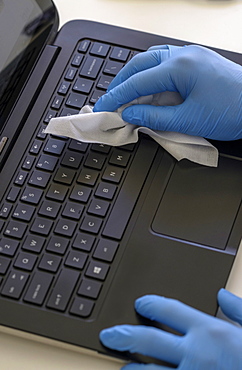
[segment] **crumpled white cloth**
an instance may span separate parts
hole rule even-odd
[[[138,134],[141,132],[150,136],[177,160],[188,159],[193,162],[208,166],[216,167],[218,162],[218,152],[216,148],[203,138],[175,132],[170,132],[154,130],[148,128],[127,123],[122,119],[121,114],[123,109],[132,104],[174,105],[181,103],[180,94],[167,92],[139,98],[128,104],[120,108],[115,112],[93,112],[91,107],[87,105],[82,108],[79,114],[65,117],[59,117],[51,119],[45,130],[46,133],[69,137],[83,142],[94,143],[100,143],[115,146],[120,146],[138,141]]]

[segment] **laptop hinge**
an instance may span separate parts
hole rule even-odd
[[[34,68],[32,73],[20,95],[8,119],[7,123],[3,132],[0,138],[0,169],[1,169],[6,159],[9,152],[13,146],[21,130],[25,123],[28,116],[29,115],[34,103],[42,88],[59,53],[60,48],[55,46],[47,45],[44,50]]]

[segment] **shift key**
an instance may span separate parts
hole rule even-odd
[[[79,272],[73,270],[67,269],[63,269],[60,274],[56,283],[52,291],[49,299],[47,305],[47,307],[60,311],[65,311],[66,308],[71,297],[79,277]]]

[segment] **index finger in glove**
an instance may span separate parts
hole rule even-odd
[[[112,81],[108,87],[107,92],[109,91],[123,82],[133,75],[137,73],[148,69],[160,64],[163,61],[169,58],[169,51],[167,46],[162,50],[154,49],[159,51],[158,53],[153,50],[148,51],[140,53],[135,56],[126,64]]]
[[[151,320],[154,320],[170,327],[181,333],[186,333],[193,327],[197,325],[201,325],[212,318],[210,316],[177,300],[158,296],[154,295],[146,295],[136,300],[135,305],[136,311],[141,315]]]
[[[111,90],[106,94],[103,95],[97,102],[94,107],[94,112],[101,111],[114,111],[123,105],[129,103],[135,99],[140,97],[154,94],[166,91],[178,91],[174,84],[171,77],[171,73],[173,72],[173,64],[164,62],[164,64],[160,64],[154,67],[134,74],[122,83]]]

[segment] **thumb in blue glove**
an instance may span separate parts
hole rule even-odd
[[[136,310],[140,315],[168,326],[183,334],[180,336],[166,332],[154,327],[142,326],[122,325],[103,330],[100,334],[100,338],[103,344],[112,349],[122,351],[129,351],[132,353],[138,353],[162,360],[178,366],[179,370],[242,370],[242,328],[234,325],[226,321],[213,317],[175,300],[153,295],[147,295],[136,300],[135,305]],[[242,323],[242,299],[234,295],[223,289],[218,292],[218,301],[222,310],[229,318],[236,321],[241,325]],[[160,370],[166,370],[170,369],[169,367],[150,364],[146,365],[142,364],[130,364],[123,367],[123,370],[137,370],[141,369]]]
[[[134,105],[125,109],[122,114],[122,118],[129,123],[145,126],[156,130],[175,131],[217,140],[236,140],[242,138],[242,66],[232,62],[209,49],[194,45],[183,47],[165,45],[151,48],[146,52],[136,55],[119,73],[111,83],[107,93],[100,98],[94,107],[94,111],[113,111],[139,97],[160,93],[167,91],[179,93],[183,99],[183,103],[173,106]]]

